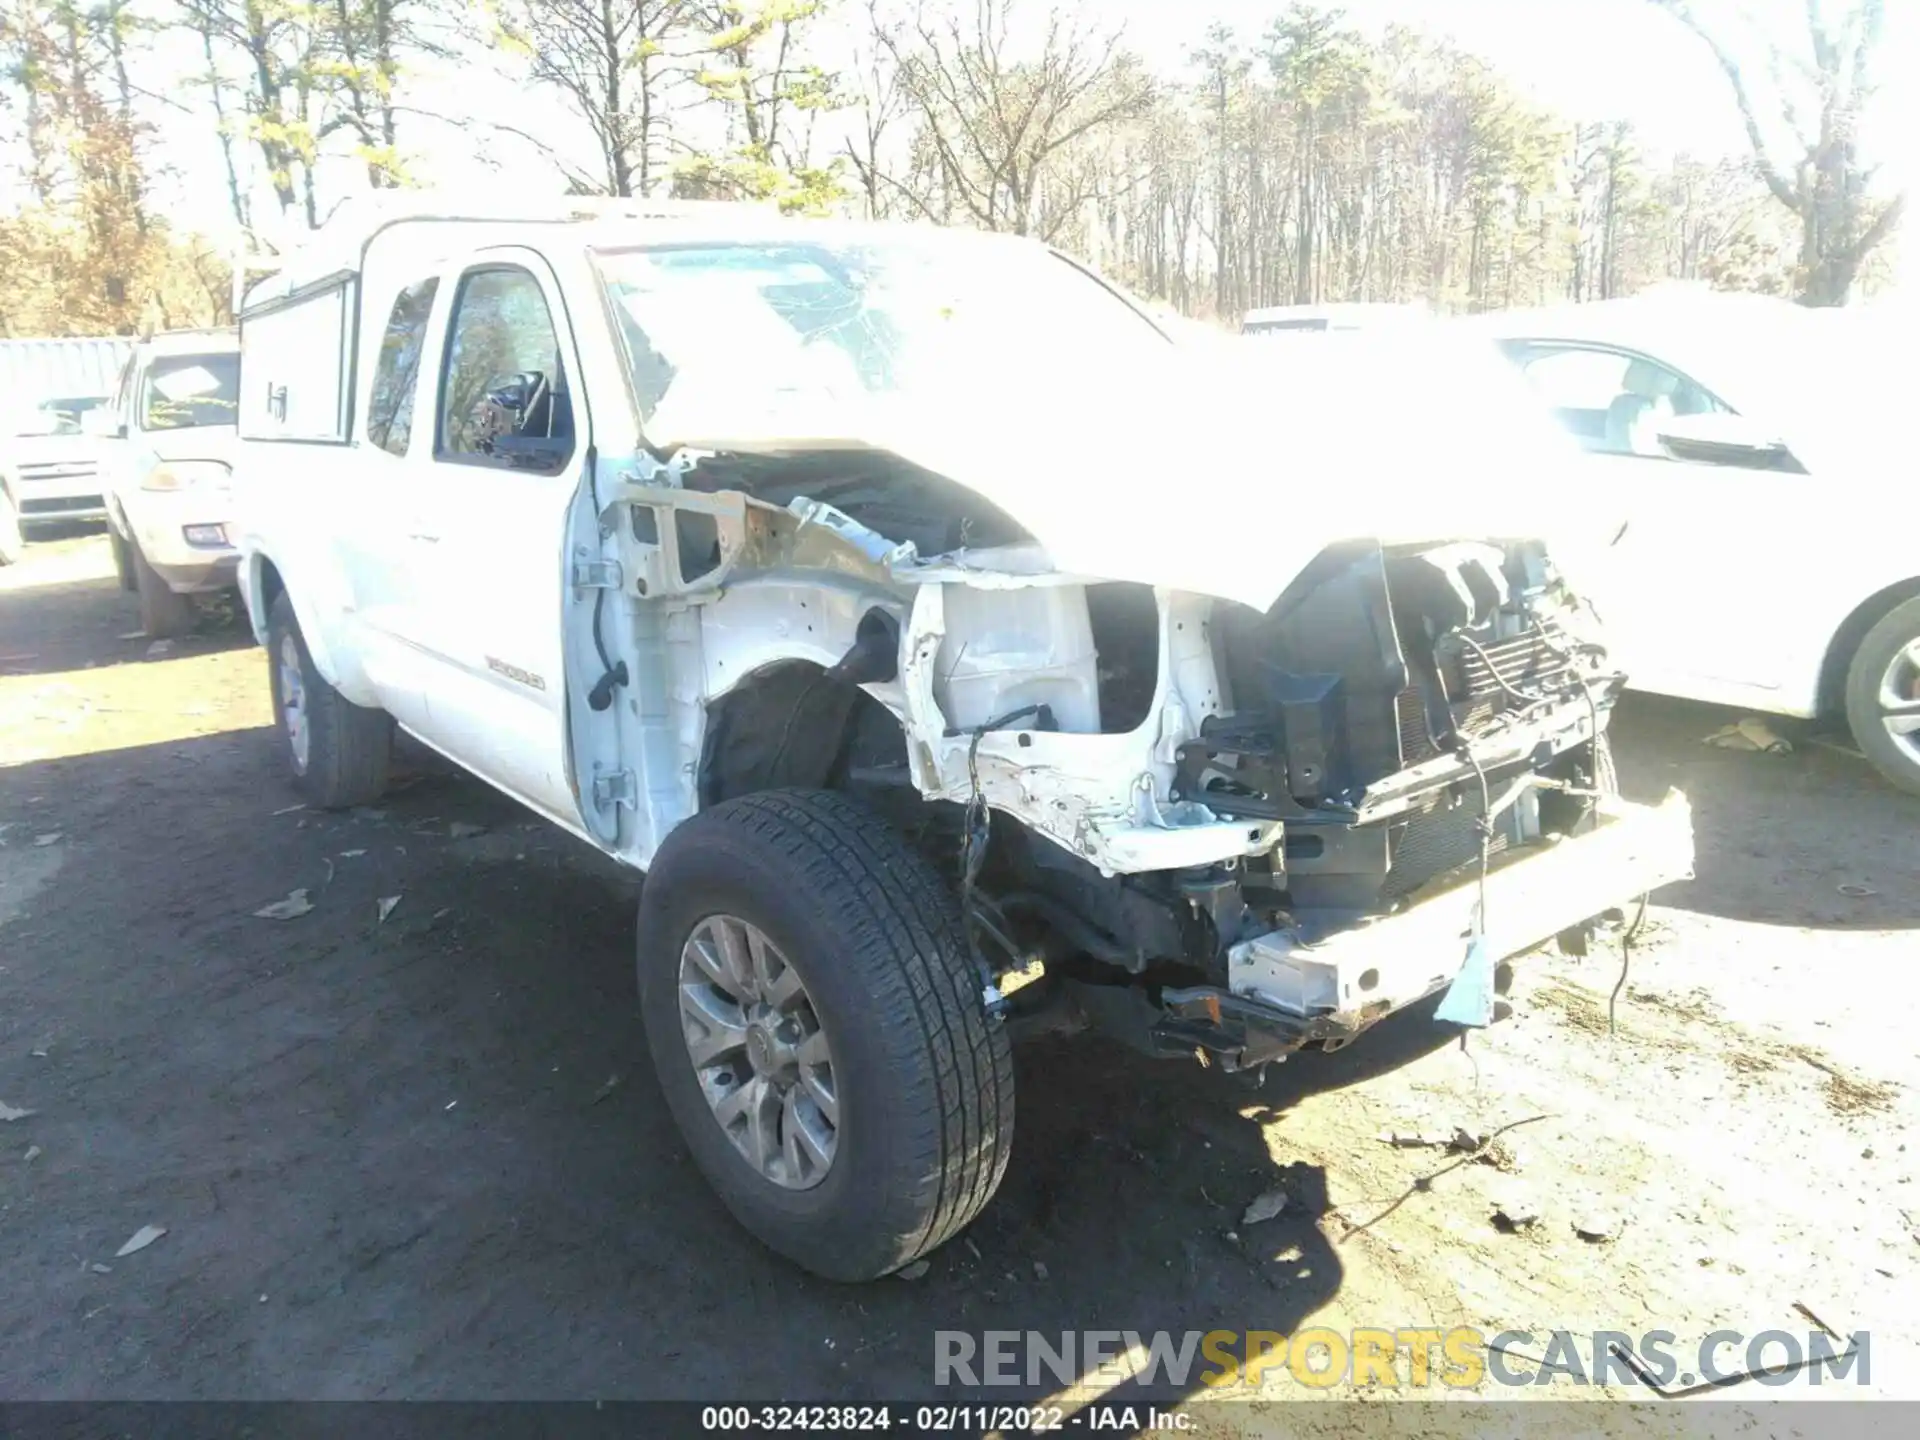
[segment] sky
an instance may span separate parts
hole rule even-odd
[[[1747,141],[1727,84],[1707,46],[1647,0],[1339,0],[1351,23],[1374,34],[1395,21],[1451,38],[1463,49],[1482,56],[1522,90],[1570,120],[1631,120],[1655,157],[1684,152],[1703,158],[1747,154]],[[592,169],[592,146],[583,128],[551,93],[530,93],[478,60],[416,73],[411,100],[430,112],[492,116],[525,129]],[[1287,0],[1090,0],[1104,23],[1124,25],[1126,42],[1164,75],[1177,78],[1215,19],[1233,26],[1244,42],[1257,42]],[[412,172],[424,182],[454,188],[519,183],[551,193],[563,187],[555,169],[524,142],[405,116],[401,140]],[[156,187],[175,224],[231,242],[235,234],[210,118],[156,109],[165,174]],[[1871,121],[1892,178],[1903,184],[1914,169],[1908,138],[1920,134],[1920,0],[1888,0],[1889,34],[1881,65],[1884,95]],[[1804,0],[1694,0],[1704,14],[1739,6],[1796,43],[1805,44]],[[188,41],[177,52],[183,72],[198,65],[197,45]],[[1042,11],[1049,0],[1019,0],[1030,11]],[[349,164],[327,179],[359,178]]]

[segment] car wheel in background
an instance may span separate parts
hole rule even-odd
[[[1884,777],[1903,790],[1920,796],[1920,597],[1899,605],[1870,630],[1861,642],[1848,673],[1845,696],[1848,723],[1856,743]]]
[[[386,790],[392,749],[392,722],[384,711],[353,705],[318,673],[300,630],[290,598],[283,592],[273,603],[268,624],[268,652],[272,696],[279,734],[295,787],[311,804],[324,809],[340,809],[372,802]]]
[[[23,549],[23,540],[19,524],[18,513],[11,496],[6,490],[0,488],[0,566],[16,563],[20,559]]]
[[[955,897],[927,861],[869,810],[835,793],[771,791],[740,797],[686,820],[668,835],[647,875],[640,905],[637,944],[642,1016],[665,1100],[701,1171],[735,1220],[770,1248],[826,1279],[864,1281],[887,1275],[950,1240],[981,1211],[1001,1183],[1012,1141],[1014,1080],[1007,1033],[988,1016]]]
[[[192,629],[194,614],[190,597],[175,593],[145,558],[136,544],[130,544],[131,563],[139,605],[142,628],[149,637],[155,639],[172,638],[186,634]]]
[[[116,575],[122,590],[133,593],[137,588],[133,547],[130,541],[122,537],[109,520],[108,534]]]

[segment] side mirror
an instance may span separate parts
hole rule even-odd
[[[1739,468],[1806,473],[1781,437],[1744,416],[1720,412],[1665,417],[1658,424],[1659,441],[1675,459]]]
[[[126,429],[117,411],[104,406],[97,406],[83,412],[80,418],[80,429],[83,434],[96,439],[120,439],[125,437]]]

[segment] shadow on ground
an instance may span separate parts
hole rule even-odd
[[[1660,892],[1659,902],[1679,909],[1746,921],[1834,929],[1920,928],[1920,800],[1892,788],[1861,758],[1810,727],[1779,726],[1793,735],[1797,748],[1790,756],[1736,752],[1707,746],[1703,739],[1737,718],[1734,712],[1660,697],[1629,696],[1613,724],[1623,787],[1631,799],[1655,800],[1675,785],[1689,793],[1696,824],[1696,879]]]
[[[1309,1089],[1349,1083],[1435,1033],[1396,1026],[1375,1046],[1276,1068],[1265,1088],[1083,1042],[1045,1044],[1021,1057],[1023,1100],[1014,1164],[999,1200],[921,1279],[847,1288],[816,1281],[772,1257],[732,1225],[697,1175],[660,1105],[632,999],[633,877],[474,782],[428,769],[379,808],[336,816],[286,812],[271,731],[246,731],[0,770],[0,810],[61,841],[0,849],[0,865],[39,867],[15,899],[0,977],[0,1097],[36,1114],[8,1128],[11,1176],[0,1292],[12,1296],[0,1334],[15,1396],[929,1396],[936,1330],[1165,1330],[1297,1327],[1338,1289],[1340,1266],[1316,1223],[1327,1202],[1318,1166],[1275,1168],[1259,1128]],[[1249,1200],[1284,1181],[1297,1208],[1252,1232],[1238,1222]],[[313,912],[279,922],[252,913],[302,887]],[[148,1223],[169,1233],[139,1255],[114,1259],[119,1243]]]
[[[103,534],[48,547],[30,546],[23,564],[0,571],[0,676],[32,676],[223,651],[254,643],[238,597],[230,594],[195,597],[196,622],[193,634],[162,644],[158,649],[141,631],[136,605],[113,577]]]

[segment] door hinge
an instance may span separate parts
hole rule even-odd
[[[632,770],[623,769],[609,772],[596,770],[593,783],[593,798],[596,809],[602,810],[622,805],[630,809],[637,809],[638,799],[636,775]]]
[[[577,589],[595,589],[620,590],[623,583],[622,569],[618,561],[606,560],[595,560],[587,561],[575,560],[572,569],[572,586]]]

